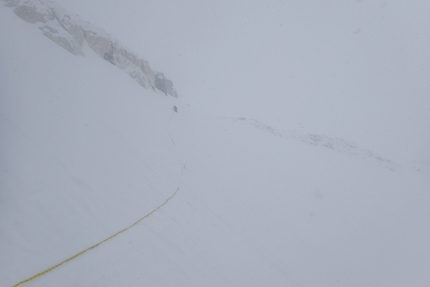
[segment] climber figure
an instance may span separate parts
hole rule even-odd
[[[172,109],[173,111],[177,113],[178,111],[178,109],[176,105],[174,105]]]

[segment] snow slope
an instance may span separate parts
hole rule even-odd
[[[77,57],[55,45],[40,33],[37,27],[27,24],[2,6],[0,12],[0,32],[0,156],[0,286],[10,286],[35,274],[102,240],[134,222],[160,205],[179,188],[177,195],[159,210],[128,231],[24,286],[324,286],[427,286],[430,281],[430,236],[429,225],[430,175],[428,166],[412,168],[390,161],[362,155],[367,152],[353,145],[353,152],[342,151],[349,141],[331,141],[330,136],[299,133],[269,127],[256,120],[228,119],[206,115],[190,108],[186,102],[143,89],[125,74],[84,46],[85,57]],[[171,111],[175,104],[179,113]]]
[[[182,98],[194,108],[216,116],[255,118],[271,126],[299,130],[357,141],[364,147],[396,161],[430,160],[430,113],[430,87],[428,80],[430,76],[429,31],[430,1],[376,0],[324,1],[316,0],[296,1],[274,0],[236,0],[200,1],[188,0],[178,1],[168,0],[148,1],[126,0],[119,1],[83,0],[56,0],[64,7],[107,31],[143,55],[155,69],[165,72],[173,81]]]
[[[77,15],[68,14],[60,5],[50,0],[2,0],[5,7],[10,7],[17,16],[28,23],[36,25],[44,35],[74,55],[84,56],[83,45],[86,44],[103,59],[123,70],[134,79],[142,86],[146,88],[158,89],[163,92],[177,98],[178,96],[176,91],[173,87],[173,83],[165,77],[163,73],[153,71],[147,62],[124,46],[117,40],[101,29],[96,27],[87,21],[84,21]]]

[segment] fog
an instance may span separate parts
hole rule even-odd
[[[424,2],[312,1],[293,3],[282,1],[206,1],[59,1],[66,13],[48,0],[22,1],[18,14],[13,5],[0,7],[0,40],[0,232],[0,286],[295,286],[299,287],[326,286],[427,286],[430,281],[430,208],[429,66],[429,4]],[[172,81],[179,96],[156,87],[158,71]]]
[[[430,23],[428,19],[430,5],[424,1],[303,1],[143,1],[109,1],[83,0],[71,1],[59,0],[60,4],[94,24],[102,27],[129,47],[146,58],[154,68],[164,71],[174,82],[182,98],[195,108],[217,116],[241,116],[257,118],[275,127],[299,129],[352,140],[397,161],[428,161],[430,157],[430,113],[430,86],[427,81],[430,75],[429,37]]]

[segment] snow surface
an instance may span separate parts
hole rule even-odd
[[[181,97],[197,110],[217,116],[255,118],[271,126],[306,131],[356,141],[363,147],[396,161],[429,161],[430,157],[430,96],[430,53],[429,21],[430,1],[376,0],[331,0],[323,2],[319,0],[292,1],[278,0],[236,0],[200,1],[188,0],[178,1],[166,0],[150,1],[126,0],[118,1],[86,0],[56,0],[68,10],[101,27],[143,55],[155,70],[162,71],[171,78]]]
[[[23,286],[369,286],[427,286],[430,282],[430,208],[430,170],[427,164],[412,167],[383,157],[362,156],[359,138],[352,138],[356,144],[319,133],[296,132],[235,115],[234,119],[207,115],[183,100],[157,94],[138,85],[128,76],[84,46],[86,57],[77,57],[55,45],[40,33],[37,27],[26,23],[14,15],[9,8],[0,7],[0,14],[0,36],[0,250],[0,286],[10,286],[35,274],[100,241],[129,225],[161,204],[179,188],[179,192],[168,204],[135,227],[78,258]],[[346,152],[339,147],[349,146],[355,152]],[[175,104],[178,108],[178,114],[171,110]]]
[[[153,71],[146,60],[135,54],[130,49],[125,47],[117,40],[113,38],[102,29],[96,27],[87,21],[83,21],[78,15],[70,15],[58,4],[50,0],[2,0],[5,7],[10,7],[16,15],[28,23],[36,24],[45,36],[71,53],[75,55],[84,56],[83,46],[86,44],[103,59],[123,70],[145,88],[159,89],[164,93],[177,98],[178,96],[172,82],[165,77],[163,73]]]

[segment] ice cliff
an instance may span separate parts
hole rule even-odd
[[[78,15],[69,15],[61,6],[54,2],[49,0],[2,0],[7,7],[11,7],[16,15],[25,21],[32,24],[38,25],[43,34],[50,39],[74,55],[80,56],[84,56],[84,52],[83,47],[85,43],[102,58],[123,70],[141,85],[146,88],[158,89],[167,95],[177,98],[178,94],[174,88],[172,81],[166,78],[163,73],[156,72],[152,70],[147,61],[135,54],[125,47],[103,30],[94,26],[90,23],[81,19]]]

